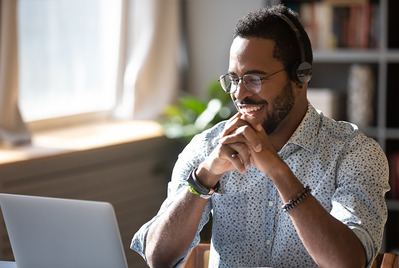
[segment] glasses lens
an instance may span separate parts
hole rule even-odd
[[[219,81],[221,85],[221,86],[226,93],[230,93],[231,85],[231,81],[229,76],[228,75],[224,75],[220,77]]]
[[[258,93],[261,89],[262,85],[261,80],[258,76],[250,74],[246,74],[248,75],[244,75],[243,79],[246,87],[250,92],[254,93]]]

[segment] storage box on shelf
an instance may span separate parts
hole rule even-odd
[[[314,52],[314,73],[310,84],[310,88],[329,88],[347,96],[350,92],[349,84],[351,69],[354,64],[366,65],[371,68],[375,81],[373,101],[368,108],[373,110],[371,114],[372,118],[369,124],[359,126],[367,135],[376,139],[390,159],[391,179],[392,186],[396,187],[399,183],[399,175],[394,178],[391,173],[399,170],[399,166],[393,160],[392,154],[399,154],[399,55],[399,37],[396,27],[399,23],[399,18],[395,13],[399,8],[399,0],[345,0],[293,1],[281,1],[298,12],[310,36]],[[399,197],[392,193],[387,194],[388,213],[389,213],[383,248],[386,251],[397,251],[399,247],[399,232],[397,228],[399,220]],[[346,100],[346,115],[343,120],[351,120],[347,113],[354,107]]]
[[[381,251],[388,251],[394,253],[399,254],[399,234],[398,230],[399,222],[399,201],[397,200],[392,200],[388,199],[387,201],[388,211],[388,219],[385,230],[385,240],[383,246],[383,250]]]

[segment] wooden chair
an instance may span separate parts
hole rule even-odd
[[[192,250],[188,258],[185,263],[180,267],[185,268],[208,268],[210,244],[201,243]],[[398,263],[398,255],[391,253],[379,253],[373,263],[371,268],[399,268]]]
[[[372,268],[398,268],[398,256],[397,254],[389,253],[379,253],[373,263]]]
[[[191,251],[186,262],[180,267],[183,268],[208,268],[209,259],[210,245],[211,244],[205,243],[200,243]]]

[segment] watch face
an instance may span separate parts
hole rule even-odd
[[[200,197],[206,199],[208,199],[212,197],[212,195],[202,195],[201,193]]]

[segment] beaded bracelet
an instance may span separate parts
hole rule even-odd
[[[287,203],[282,206],[282,210],[285,212],[287,212],[295,207],[307,197],[311,192],[311,190],[309,186],[307,186],[294,198],[290,199]]]

